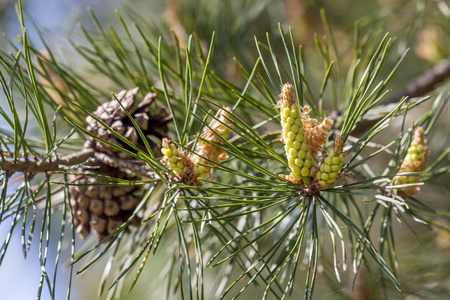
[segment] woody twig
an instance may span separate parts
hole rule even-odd
[[[93,158],[97,161],[110,166],[119,168],[123,170],[129,170],[141,176],[154,179],[157,175],[152,171],[147,170],[143,167],[144,161],[136,160],[131,161],[109,156],[104,153],[89,148],[66,156],[60,157],[53,156],[43,161],[36,158],[22,157],[15,159],[11,158],[10,152],[2,152],[0,163],[0,168],[4,171],[10,173],[23,172],[25,171],[31,174],[51,172],[67,172],[67,166],[75,166],[86,162],[89,158]]]
[[[390,98],[384,103],[386,104],[399,102],[403,97],[408,97],[410,98],[423,96],[450,78],[450,59],[445,59],[447,60],[442,60],[439,64],[419,77],[409,84],[402,90],[394,96]],[[352,135],[359,136],[377,123],[382,119],[376,119],[374,120],[362,121],[356,125],[355,129],[352,131]]]

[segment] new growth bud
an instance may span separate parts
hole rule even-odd
[[[308,145],[311,153],[316,162],[319,161],[319,153],[322,149],[328,137],[328,134],[333,124],[332,118],[327,117],[320,123],[315,126],[305,130],[305,135],[307,139]],[[311,119],[315,121],[309,123],[312,124],[317,123],[316,119]]]
[[[283,140],[285,145],[285,149],[288,160],[288,164],[291,171],[290,176],[296,181],[302,181],[306,185],[311,184],[311,178],[313,175],[315,165],[313,157],[309,149],[304,133],[304,128],[299,107],[293,102],[294,87],[287,82],[282,88],[280,96],[280,100],[277,105],[280,110],[282,133]]]
[[[337,135],[333,148],[329,150],[324,148],[327,139],[333,123],[332,118],[326,117],[320,122],[316,119],[310,117],[311,107],[305,106],[302,110],[293,102],[294,89],[291,84],[287,83],[281,88],[280,101],[276,104],[280,111],[282,131],[282,140],[285,145],[285,149],[288,160],[288,165],[291,171],[290,176],[280,175],[280,176],[294,183],[303,183],[303,185],[309,185],[313,182],[314,187],[320,189],[333,184],[337,177],[342,178],[340,173],[344,164],[343,141],[341,136]]]
[[[321,187],[325,187],[329,185],[333,185],[338,175],[341,170],[344,163],[343,143],[342,138],[339,134],[336,138],[333,149],[329,150],[322,163],[319,170],[316,174],[316,178],[318,183]]]
[[[398,173],[421,172],[425,170],[426,163],[428,159],[430,151],[425,138],[424,131],[422,127],[416,127],[413,138],[410,146],[405,157],[401,167]],[[397,185],[414,183],[418,183],[421,179],[421,175],[398,176],[394,178],[394,183]],[[406,197],[412,196],[418,193],[420,188],[415,186],[399,188],[396,192]]]
[[[230,107],[225,107],[219,110],[210,124],[204,127],[201,137],[208,141],[199,140],[197,146],[195,154],[190,152],[189,157],[194,164],[194,173],[200,178],[204,178],[208,175],[212,176],[213,169],[201,165],[199,164],[208,165],[212,164],[205,159],[216,162],[219,162],[227,159],[227,153],[220,148],[213,145],[209,142],[220,144],[224,144],[222,139],[229,139],[231,125],[228,119],[229,115],[228,111]]]
[[[181,175],[187,171],[188,167],[188,163],[186,157],[184,153],[180,153],[176,146],[172,143],[165,137],[162,141],[162,147],[161,151],[164,156],[163,161],[166,162],[169,167],[181,178]]]
[[[186,156],[184,153],[179,151],[174,144],[167,139],[163,139],[161,152],[164,156],[163,160],[178,176],[185,184],[201,186],[201,182],[197,178],[205,178],[212,175],[213,169],[206,165],[212,165],[212,162],[219,162],[227,159],[227,153],[220,148],[210,143],[223,144],[223,139],[227,139],[230,134],[230,129],[231,125],[228,119],[229,115],[227,111],[230,107],[225,107],[219,110],[214,119],[209,125],[205,127],[201,136],[205,140],[199,140],[197,146],[195,153],[190,153]]]

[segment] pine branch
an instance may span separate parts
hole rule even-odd
[[[423,96],[435,89],[439,84],[443,83],[450,78],[450,59],[446,59],[441,61],[440,63],[412,82],[394,96],[386,101],[384,104],[397,103],[404,97],[412,98],[417,97]],[[359,136],[364,133],[382,119],[381,119],[369,120],[363,121],[357,124],[351,134],[355,136]],[[336,113],[332,113],[332,115],[336,115]]]
[[[410,98],[423,96],[434,89],[441,83],[444,83],[450,76],[450,59],[440,61],[438,65],[431,69],[421,76],[419,77],[409,84],[402,90],[393,97],[388,100],[386,104],[390,103],[394,103],[399,101],[406,96]]]
[[[17,48],[17,59],[7,57],[0,64],[6,70],[0,81],[8,101],[13,119],[9,120],[9,112],[0,112],[12,129],[0,134],[0,142],[16,152],[0,152],[0,168],[3,172],[1,221],[12,216],[11,232],[5,241],[6,249],[15,226],[23,221],[22,240],[26,242],[27,222],[32,210],[34,219],[29,234],[30,243],[38,210],[37,203],[45,204],[40,237],[41,253],[47,253],[51,212],[63,210],[61,244],[66,223],[83,238],[95,231],[106,247],[96,246],[74,259],[74,236],[71,265],[98,251],[78,273],[84,272],[106,255],[111,257],[101,281],[101,295],[113,264],[118,266],[110,292],[119,295],[124,278],[141,262],[130,289],[134,286],[151,254],[155,254],[164,238],[174,251],[166,288],[192,297],[195,290],[199,299],[203,299],[204,266],[227,267],[218,271],[218,277],[224,278],[218,291],[223,297],[234,292],[236,298],[254,284],[264,284],[264,298],[271,292],[276,299],[283,299],[291,292],[301,263],[309,261],[305,291],[306,298],[312,298],[316,277],[322,276],[317,265],[333,257],[325,272],[334,270],[337,281],[341,280],[350,252],[356,272],[369,257],[399,289],[396,271],[397,261],[391,225],[395,219],[407,223],[397,210],[417,220],[421,211],[408,211],[409,204],[398,196],[399,186],[391,186],[404,154],[401,146],[408,144],[407,128],[402,128],[400,137],[376,142],[372,139],[389,126],[389,120],[402,115],[426,99],[413,99],[406,106],[404,96],[417,97],[430,91],[450,76],[450,60],[445,61],[410,84],[395,97],[384,100],[386,89],[403,58],[392,66],[386,58],[392,45],[388,36],[375,31],[362,36],[356,31],[355,53],[358,63],[347,68],[336,42],[332,27],[325,14],[321,12],[327,38],[315,40],[326,75],[317,81],[314,61],[304,55],[301,47],[296,46],[291,28],[287,35],[279,24],[280,35],[267,32],[267,43],[254,38],[259,56],[255,62],[246,42],[247,30],[265,6],[241,6],[225,6],[218,10],[219,0],[210,14],[208,6],[193,5],[191,10],[202,16],[191,29],[185,14],[173,22],[184,35],[194,29],[208,29],[195,37],[174,37],[174,46],[168,44],[164,33],[144,20],[132,17],[141,41],[135,40],[133,30],[118,13],[125,35],[120,35],[114,26],[106,30],[91,11],[98,34],[81,27],[88,44],[76,45],[77,52],[95,69],[118,87],[139,86],[142,92],[157,91],[148,102],[142,99],[137,110],[131,111],[138,89],[124,90],[132,97],[123,101],[119,93],[92,112],[102,92],[72,68],[61,65],[44,42],[49,55],[48,60],[24,38],[25,55]],[[27,145],[28,120],[42,120],[41,102],[52,107],[60,104],[50,129],[42,130],[54,150],[46,156],[30,156],[45,148],[39,143]],[[290,105],[281,130],[287,149],[282,147],[273,123],[284,116],[273,109],[280,86],[292,81],[299,104],[312,106],[311,117],[306,109]],[[68,134],[56,144],[61,117],[91,138],[83,150],[61,158],[53,154],[65,142],[79,143],[81,139]],[[221,75],[230,49],[241,50],[243,64],[236,62],[245,82],[233,84]],[[236,11],[243,10],[250,16],[230,33],[228,27],[214,26],[218,14],[235,21]],[[380,153],[386,153],[393,159],[381,175],[372,169]],[[431,129],[439,115],[440,101],[419,122]],[[290,169],[295,177],[300,165],[309,165],[308,173],[297,180],[286,180],[278,175]],[[380,118],[359,139],[348,135],[370,119]],[[376,248],[370,238],[379,223],[384,242]],[[14,107],[23,100],[28,104],[24,123]],[[332,109],[336,124],[318,120],[328,108]],[[375,211],[368,216],[362,198],[377,201]],[[160,141],[176,137],[173,143],[163,148],[163,160],[158,157]],[[169,108],[172,114],[149,114],[151,102],[162,111]],[[23,78],[21,70],[30,70],[39,75],[37,80]],[[76,105],[66,105],[53,100],[52,92]],[[37,173],[47,173],[39,185],[30,179]],[[13,181],[23,181],[13,194],[8,189]],[[426,179],[439,175],[436,168],[430,166]],[[213,112],[221,108],[228,112],[224,118],[216,117]],[[312,146],[316,159],[301,157]],[[329,136],[330,129],[335,135],[341,128],[345,139]],[[150,178],[151,184],[132,183],[141,178]],[[387,77],[379,79],[385,67],[392,69]],[[389,111],[384,104],[398,102],[394,110]],[[90,117],[81,125],[79,111]],[[193,184],[200,175],[205,176],[201,185]],[[218,30],[209,43],[210,29]],[[294,134],[297,142],[288,144],[288,139]],[[11,180],[9,176],[16,172],[22,176]],[[342,226],[348,229],[348,238],[341,231]],[[223,133],[216,135],[208,134],[217,129]],[[213,257],[207,265],[203,261],[209,256]],[[297,134],[301,127],[308,135]],[[423,219],[425,223],[436,226],[431,220]],[[35,64],[30,53],[39,57]],[[251,71],[245,69],[246,64],[254,67]],[[332,243],[331,250],[322,246]],[[264,127],[272,133],[264,135]]]
[[[126,160],[115,157],[111,157],[104,153],[96,151],[93,149],[90,148],[62,157],[53,156],[44,161],[39,160],[36,156],[31,159],[27,157],[23,157],[16,160],[8,159],[13,154],[9,152],[2,152],[1,155],[0,168],[4,171],[13,173],[26,171],[31,174],[53,172],[67,172],[67,169],[62,166],[75,166],[84,162],[90,158],[94,158],[95,160],[104,164],[124,170],[129,170],[141,176],[153,179],[156,179],[156,174],[152,171],[148,171],[143,168],[143,162],[138,160]]]
[[[55,156],[43,161],[40,160],[36,157],[31,158],[27,157],[22,157],[16,160],[8,159],[11,155],[11,153],[5,151],[0,154],[1,156],[0,166],[2,170],[12,172],[22,172],[25,170],[29,173],[35,174],[36,173],[42,173],[60,171],[64,171],[66,170],[60,166],[65,166],[74,165],[82,163],[88,159],[93,156],[95,151],[92,149],[83,149],[82,151],[78,152],[59,158]]]

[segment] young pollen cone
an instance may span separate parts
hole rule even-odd
[[[210,143],[222,144],[224,139],[228,139],[231,125],[228,119],[229,115],[227,111],[230,107],[225,107],[218,111],[213,121],[203,129],[202,137],[207,141],[199,140],[197,146],[195,153],[190,153],[187,155],[176,148],[176,146],[167,139],[163,139],[161,152],[164,156],[163,160],[177,175],[185,184],[192,185],[201,186],[202,182],[197,179],[201,178],[205,178],[212,175],[213,169],[206,166],[211,165],[210,161],[217,162],[224,161],[227,157],[227,153],[218,147]]]
[[[205,178],[208,174],[211,178],[214,169],[199,165],[201,164],[206,165],[211,164],[205,158],[211,161],[219,162],[227,159],[227,152],[203,140],[199,140],[197,146],[195,153],[190,153],[189,156],[190,160],[194,163],[194,173],[200,178]],[[204,127],[201,137],[211,142],[219,144],[223,144],[223,139],[229,139],[231,124],[228,119],[230,114],[226,111],[230,110],[230,107],[224,107],[219,110],[209,125]]]
[[[416,127],[413,138],[410,146],[407,151],[407,155],[405,157],[401,167],[398,173],[421,172],[425,170],[426,164],[429,157],[430,151],[429,147],[427,145],[427,141],[425,137],[424,131],[422,127]],[[421,179],[421,175],[398,176],[394,178],[394,184],[399,185],[403,184],[418,183]],[[418,186],[411,186],[398,189],[397,193],[405,197],[409,197],[414,195],[418,193],[420,189]]]
[[[319,170],[316,174],[316,179],[318,183],[321,187],[325,187],[329,185],[333,185],[338,175],[342,168],[344,163],[343,142],[342,138],[339,134],[336,139],[332,149],[329,150],[320,166]]]
[[[279,102],[276,104],[280,111],[282,131],[282,140],[285,145],[285,149],[288,160],[288,164],[291,171],[290,176],[280,175],[282,177],[293,182],[303,182],[303,184],[307,185],[311,183],[315,165],[314,164],[314,160],[307,143],[304,133],[304,129],[301,117],[300,108],[293,102],[294,89],[293,85],[287,82],[282,88]]]

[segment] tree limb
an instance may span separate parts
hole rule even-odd
[[[400,101],[404,96],[408,96],[409,98],[422,96],[432,90],[440,83],[444,82],[450,75],[450,59],[446,59],[441,61],[440,63],[430,70],[409,84],[402,90],[393,97],[389,99],[386,103],[394,103]]]
[[[430,70],[409,84],[402,90],[392,97],[383,103],[386,104],[395,103],[400,101],[404,97],[410,97],[408,98],[418,97],[422,96],[433,90],[437,85],[446,81],[450,76],[450,59],[446,59],[441,61],[440,63]],[[359,122],[353,130],[351,134],[354,136],[359,136],[361,135],[374,125],[382,119],[363,121]]]
[[[39,161],[36,157],[31,160],[27,157],[22,157],[18,159],[9,159],[9,152],[1,152],[0,168],[4,171],[11,172],[22,172],[25,170],[30,173],[42,173],[54,171],[65,171],[61,166],[75,165],[82,163],[94,155],[94,149],[83,149],[82,151],[71,154],[60,158],[58,157],[51,157],[44,161]]]
[[[65,172],[68,170],[62,166],[71,166],[83,163],[91,157],[95,159],[95,161],[124,170],[129,170],[138,175],[154,179],[157,175],[152,171],[146,170],[143,166],[144,162],[137,160],[126,160],[115,157],[112,157],[104,153],[103,153],[90,148],[62,157],[52,157],[44,161],[41,161],[36,158],[30,159],[27,157],[22,157],[16,160],[10,158],[12,153],[6,152],[1,152],[0,168],[4,171],[12,173],[25,171],[32,174],[51,172]]]

